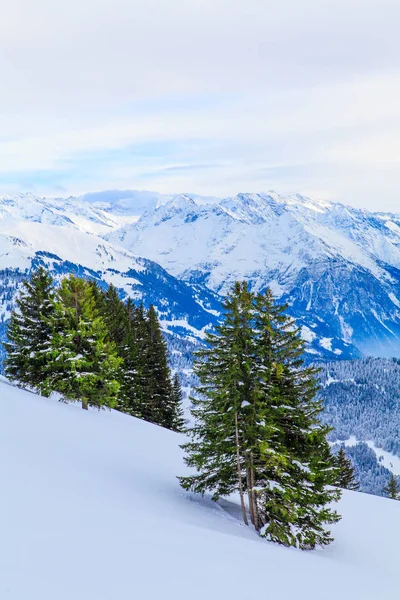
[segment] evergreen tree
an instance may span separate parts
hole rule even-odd
[[[120,350],[123,361],[120,393],[119,392],[118,409],[140,418],[143,418],[143,410],[144,398],[142,380],[142,373],[146,355],[144,345],[138,343],[138,338],[142,335],[135,329],[138,325],[135,318],[136,310],[132,300],[128,299],[126,305],[124,304],[125,315],[124,319],[125,329],[123,341],[120,346]]]
[[[174,412],[172,425],[171,429],[178,432],[182,432],[185,427],[185,422],[183,406],[182,407],[183,397],[181,385],[178,374],[176,372],[173,379],[173,387],[172,391]]]
[[[256,297],[250,293],[245,283],[236,283],[225,304],[225,320],[214,335],[207,336],[208,348],[199,353],[196,371],[200,379],[199,396],[192,400],[195,423],[191,431],[192,440],[183,446],[187,453],[185,462],[199,471],[196,475],[180,478],[183,488],[199,492],[214,491],[214,499],[238,490],[244,519],[248,523],[243,494],[247,492],[251,522],[261,534],[271,540],[306,549],[331,542],[330,533],[324,529],[324,523],[335,523],[340,517],[327,506],[330,502],[339,498],[340,492],[327,486],[333,482],[334,462],[326,438],[329,428],[320,424],[318,417],[322,410],[321,402],[316,399],[315,369],[303,367],[303,344],[292,322],[285,314],[285,307],[277,306],[270,291]]]
[[[149,332],[144,308],[141,303],[137,308],[129,298],[125,306],[128,321],[126,332],[125,347],[123,353],[124,364],[121,384],[119,404],[123,406],[122,410],[136,417],[151,420],[146,397],[146,391],[148,387],[148,380],[147,357],[149,349]]]
[[[127,341],[127,335],[131,326],[131,322],[129,316],[126,306],[120,298],[116,289],[113,285],[110,285],[104,295],[104,308],[101,312],[109,332],[110,338],[114,343],[121,357],[125,353]]]
[[[23,386],[27,386],[42,394],[47,393],[42,386],[47,359],[45,351],[48,347],[51,337],[51,326],[50,321],[54,313],[54,284],[52,276],[41,266],[31,276],[29,280],[24,282],[23,287],[17,300],[17,309],[12,312],[10,323],[7,332],[8,341],[4,344],[7,355],[5,361],[5,372],[7,377]]]
[[[257,353],[264,375],[262,386],[267,405],[272,400],[268,412],[274,432],[271,447],[276,453],[275,457],[271,457],[267,447],[266,460],[266,487],[260,495],[264,523],[262,534],[269,539],[305,549],[327,544],[331,541],[330,532],[324,529],[324,525],[334,523],[340,519],[337,513],[328,507],[329,503],[340,498],[340,492],[327,486],[333,483],[336,471],[334,458],[331,453],[326,437],[330,431],[329,427],[320,423],[319,418],[323,410],[322,402],[316,398],[318,388],[316,381],[318,370],[312,367],[305,367],[303,362],[304,344],[291,318],[286,315],[287,306],[281,306],[276,303],[271,290],[267,289],[264,294],[259,294],[256,301],[256,329],[258,333],[258,344]],[[262,482],[262,468],[260,472]]]
[[[195,423],[189,432],[192,440],[182,446],[186,453],[185,461],[188,466],[196,468],[197,474],[180,478],[181,487],[203,494],[207,491],[213,492],[213,499],[216,500],[235,491],[239,491],[243,520],[248,524],[244,498],[244,491],[246,483],[246,466],[244,452],[247,407],[251,404],[253,396],[253,385],[251,367],[253,345],[252,338],[252,297],[245,283],[236,283],[223,305],[224,311],[224,322],[216,328],[216,334],[207,334],[207,348],[196,353],[195,371],[201,384],[196,390],[198,394],[192,398],[192,414]]]
[[[116,403],[119,389],[118,370],[121,360],[117,355],[115,347],[108,339],[108,332],[106,324],[96,308],[92,286],[83,279],[71,275],[63,280],[57,294],[56,312],[53,321],[53,335],[47,355],[48,359],[47,374],[44,384],[47,390],[60,392],[65,400],[81,400],[83,409],[87,409],[89,405],[99,407],[105,406],[114,407]]]
[[[338,471],[338,475],[336,485],[341,488],[355,491],[359,489],[359,484],[356,479],[354,469],[350,460],[346,455],[344,450],[341,446],[335,458],[336,466]]]
[[[90,279],[86,281],[88,285],[91,289],[92,295],[94,300],[95,306],[100,315],[104,317],[104,313],[105,313],[107,309],[106,298],[106,293],[97,280],[93,279]]]
[[[121,411],[129,414],[133,414],[133,397],[136,392],[137,385],[135,364],[136,349],[132,332],[133,325],[130,313],[131,303],[128,308],[119,297],[117,289],[111,284],[106,291],[97,295],[96,305],[107,327],[109,340],[114,344],[117,353],[121,360],[117,375],[117,378],[120,385],[117,402],[115,408]]]
[[[174,429],[176,416],[170,370],[168,363],[168,356],[167,345],[163,336],[155,308],[151,305],[147,314],[147,334],[145,338],[149,345],[144,353],[145,363],[143,371],[143,391],[145,403],[142,409],[145,419],[152,422],[170,429]]]
[[[387,484],[384,489],[384,494],[388,497],[392,499],[399,500],[400,498],[400,490],[399,485],[395,477],[392,473],[388,483]]]

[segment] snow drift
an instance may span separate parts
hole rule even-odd
[[[237,507],[232,500],[218,504],[182,491],[175,476],[184,472],[180,447],[181,436],[116,412],[83,411],[77,406],[42,398],[0,382],[0,476],[2,484],[1,499],[0,598],[14,600],[103,600],[144,599],[186,600],[263,598],[308,600],[373,599],[393,594],[398,587],[398,541],[400,534],[400,502],[349,492],[345,493],[339,507],[344,519],[332,529],[336,540],[328,549],[304,552],[267,543],[239,521]]]

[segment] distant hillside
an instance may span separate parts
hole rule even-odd
[[[369,358],[354,361],[339,361],[320,364],[321,370],[320,376],[322,387],[320,394],[324,400],[325,410],[322,418],[335,429],[329,437],[332,442],[345,443],[347,452],[354,462],[361,485],[361,490],[380,495],[391,471],[400,477],[400,359],[379,359]]]

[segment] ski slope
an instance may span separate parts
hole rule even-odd
[[[263,541],[237,519],[237,505],[225,501],[221,506],[182,491],[175,476],[184,472],[180,447],[181,436],[116,412],[82,411],[78,406],[62,404],[53,399],[45,399],[0,382],[0,471],[1,491],[0,598],[6,600],[248,600],[256,599],[295,600],[373,600],[384,597],[395,597],[399,590],[398,543],[400,536],[400,502],[349,492],[345,494],[340,504],[343,520],[334,527],[335,542],[328,549],[306,552],[285,548]]]

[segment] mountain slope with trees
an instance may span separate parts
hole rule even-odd
[[[19,385],[38,392],[45,396],[57,391],[64,401],[80,401],[84,410],[90,406],[114,408],[174,430],[180,430],[183,426],[182,396],[178,376],[172,382],[172,374],[169,367],[167,345],[162,335],[157,313],[152,305],[147,312],[141,303],[137,308],[130,300],[123,302],[113,286],[103,291],[94,280],[88,280],[71,275],[63,278],[57,287],[49,272],[40,267],[25,284],[17,302],[17,308],[12,314],[7,334],[5,368],[6,375]]]
[[[331,527],[335,543],[317,552],[303,552],[268,543],[240,522],[240,507],[235,496],[214,504],[208,496],[203,497],[181,490],[176,474],[189,475],[182,462],[185,437],[116,411],[81,410],[77,405],[61,403],[52,398],[44,398],[0,382],[0,453],[0,476],[3,492],[0,496],[0,513],[7,516],[2,523],[0,554],[0,596],[14,600],[65,600],[139,598],[174,600],[227,598],[234,600],[259,597],[265,589],[276,600],[335,600],[394,598],[398,587],[398,539],[400,535],[400,502],[353,492],[345,491],[338,505],[343,520]]]

